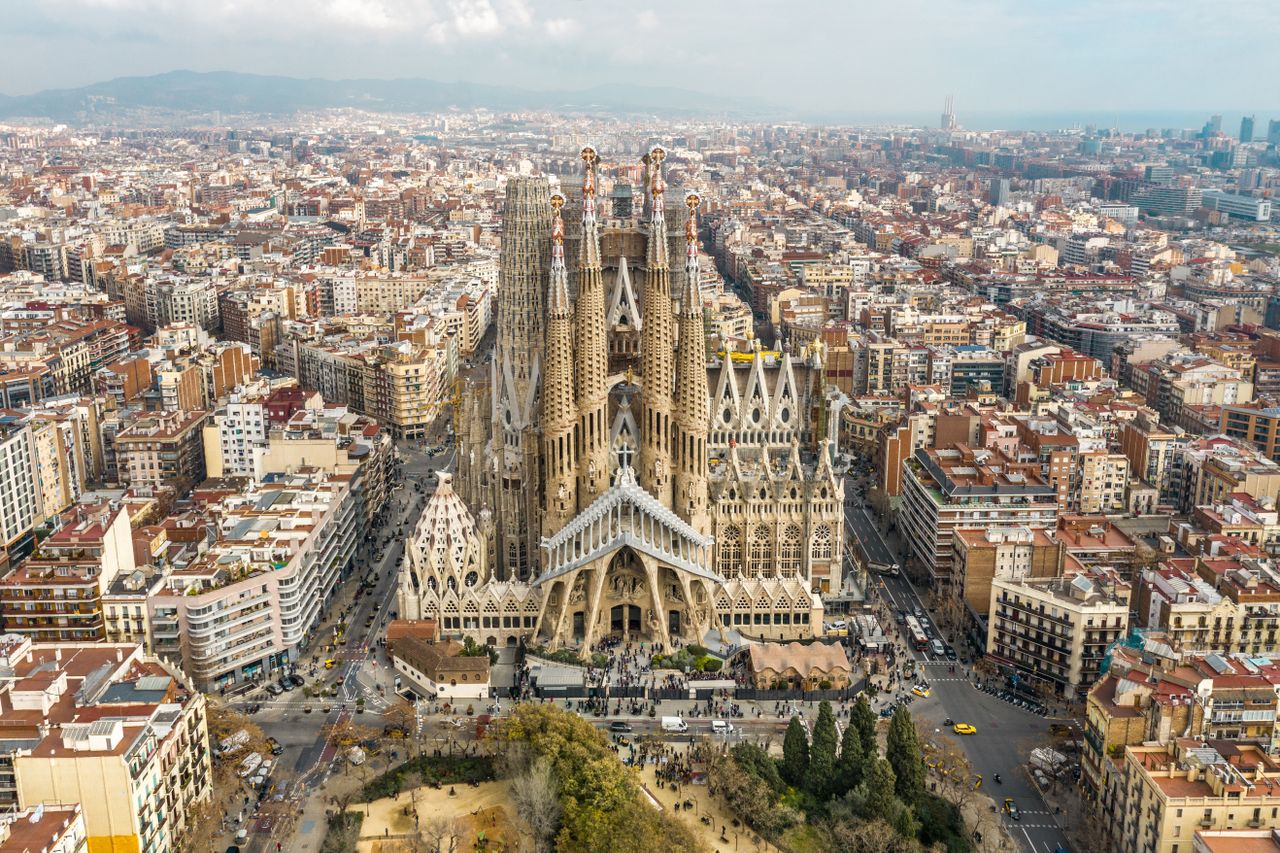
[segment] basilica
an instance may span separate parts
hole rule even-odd
[[[608,636],[664,643],[734,638],[799,639],[821,632],[824,594],[841,590],[843,552],[843,483],[831,468],[821,346],[766,350],[754,339],[738,346],[709,347],[700,284],[697,194],[669,202],[664,179],[665,150],[656,147],[642,159],[643,205],[605,209],[597,196],[601,174],[598,152],[585,148],[580,182],[520,176],[507,181],[501,247],[495,356],[488,379],[471,383],[460,417],[457,480],[444,474],[411,536],[398,592],[402,617],[436,619],[444,636],[469,635],[494,645],[588,646]]]

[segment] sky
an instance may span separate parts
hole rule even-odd
[[[737,0],[243,0],[0,0],[6,38],[0,56],[0,92],[12,95],[174,70],[226,70],[305,77],[413,77],[551,89],[573,89],[621,83],[674,86],[720,95],[748,96],[797,110],[854,113],[939,112],[945,94],[955,94],[957,113],[1086,110],[1192,110],[1236,112],[1280,107],[1280,2],[1273,0]]]

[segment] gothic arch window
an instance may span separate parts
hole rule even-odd
[[[752,532],[750,546],[750,571],[753,576],[771,576],[772,544],[769,528],[764,523],[756,526]]]
[[[786,578],[794,578],[799,574],[802,552],[802,536],[800,528],[794,524],[790,524],[785,529],[780,543],[778,564],[781,577]]]
[[[446,577],[446,584],[449,590],[457,591],[457,580],[452,576]]]
[[[436,592],[438,589],[438,583],[437,579],[433,576],[428,576],[426,583],[428,588],[433,592]]]
[[[742,559],[742,531],[740,527],[731,526],[726,528],[719,544],[718,569],[722,577],[730,578],[739,576]]]
[[[831,560],[833,550],[832,534],[829,525],[821,524],[815,529],[812,539],[812,558],[814,562]]]
[[[468,588],[475,587],[478,582],[478,574],[473,571],[466,573],[464,581],[465,584]]]

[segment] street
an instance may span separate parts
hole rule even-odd
[[[381,729],[377,715],[388,706],[393,683],[379,641],[394,610],[399,567],[407,539],[435,485],[435,471],[451,469],[455,458],[452,447],[432,457],[413,445],[401,441],[398,446],[402,464],[381,524],[372,529],[373,541],[362,546],[353,568],[307,647],[300,649],[296,669],[311,684],[339,685],[338,697],[305,697],[302,690],[292,690],[273,698],[263,689],[237,698],[233,704],[242,708],[253,702],[262,708],[252,719],[267,736],[274,737],[284,750],[277,760],[278,771],[272,777],[280,793],[297,804],[308,799],[324,781],[337,751],[327,740],[330,729],[344,720],[362,721],[359,714],[370,713],[370,725]],[[250,849],[272,850],[282,823],[263,820],[256,822]],[[346,644],[325,652],[338,622],[346,623]],[[373,588],[357,595],[362,580],[372,570],[378,579]],[[323,668],[327,658],[337,661],[332,671]],[[371,554],[381,555],[374,562],[367,560]],[[421,483],[421,494],[414,486]]]
[[[1049,719],[1011,704],[978,689],[968,666],[927,649],[918,650],[901,637],[898,646],[917,663],[918,674],[930,684],[930,696],[918,699],[910,706],[914,717],[959,743],[985,791],[999,806],[1005,797],[1013,798],[1021,813],[1022,821],[1014,821],[1002,813],[1001,818],[1018,846],[1033,853],[1054,853],[1059,849],[1071,849],[1049,806],[1032,783],[1025,767],[1032,748],[1047,744]],[[918,620],[930,635],[947,641],[913,584],[902,574],[871,574],[870,600],[883,599],[892,614],[882,629],[890,637],[900,636],[899,626],[892,616],[896,612],[912,614],[918,609],[924,614]],[[892,554],[892,546],[885,541],[867,507],[859,500],[846,501],[846,526],[848,535],[866,543],[868,557],[875,560],[874,553]],[[945,718],[975,726],[977,734],[963,737],[943,730]],[[993,782],[997,774],[1002,783]],[[910,678],[903,684],[909,689]]]

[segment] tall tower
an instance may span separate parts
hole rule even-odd
[[[667,238],[664,209],[665,185],[662,175],[663,149],[656,146],[648,156],[650,215],[646,253],[647,272],[643,297],[644,326],[641,339],[642,403],[639,483],[663,505],[671,506],[671,413],[674,388],[673,352],[674,344]]]
[[[696,194],[686,196],[689,213],[686,223],[686,279],[679,317],[679,344],[676,383],[674,508],[698,533],[707,534],[710,530],[707,473],[708,392],[705,349],[706,339],[700,290],[696,209],[701,201]]]
[[[607,375],[608,361],[604,287],[596,212],[596,150],[586,146],[581,155],[584,165],[582,193],[582,237],[578,260],[578,289],[576,301],[576,346],[578,433],[579,445],[577,501],[580,509],[585,508],[609,486],[609,462],[607,406],[608,400]]]
[[[577,422],[577,411],[574,398],[574,381],[573,310],[570,302],[564,250],[565,229],[561,211],[566,199],[556,193],[551,198],[553,214],[548,319],[546,342],[546,369],[543,381],[542,408],[542,431],[545,510],[542,521],[543,536],[550,536],[560,529],[574,516],[577,506],[577,461],[574,432]]]
[[[550,184],[545,178],[518,177],[508,180],[504,208],[504,227],[501,240],[498,292],[498,336],[491,380],[495,445],[493,460],[497,510],[499,519],[495,574],[503,580],[529,578],[537,569],[541,506],[538,429],[539,391],[543,361],[544,274],[547,248],[545,242],[551,226]]]

